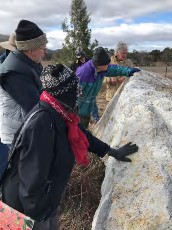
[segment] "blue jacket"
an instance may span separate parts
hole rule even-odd
[[[96,100],[96,97],[102,85],[103,80],[105,76],[108,77],[121,76],[125,76],[129,77],[132,70],[133,69],[129,67],[125,67],[117,65],[109,64],[107,69],[106,71],[97,73],[94,65],[92,61],[93,60],[90,60],[76,70],[76,74],[79,78],[80,85],[82,86],[82,94],[83,95],[79,96],[78,103],[79,115],[82,116],[90,116],[93,111]]]

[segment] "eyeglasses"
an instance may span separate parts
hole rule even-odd
[[[47,48],[39,48],[42,49],[45,53],[47,50]]]

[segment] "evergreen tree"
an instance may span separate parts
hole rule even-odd
[[[91,37],[91,30],[88,26],[91,20],[90,16],[91,15],[87,13],[87,8],[85,4],[84,0],[72,0],[70,12],[70,24],[68,24],[68,19],[66,18],[62,23],[62,27],[63,31],[67,33],[65,40],[65,41],[62,45],[64,46],[63,47],[60,53],[60,59],[59,57],[54,61],[59,61],[70,66],[71,62],[75,59],[75,53],[76,49],[85,50],[83,51],[87,54],[85,55],[90,58],[92,56],[92,52],[94,48],[98,46],[98,42],[96,39],[92,44],[90,43]]]

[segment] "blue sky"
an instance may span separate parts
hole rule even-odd
[[[169,22],[167,23],[172,23],[172,11],[170,12],[164,12],[154,13],[147,15],[146,15],[142,17],[135,18],[134,21],[135,23],[139,23],[143,22],[147,23],[149,22],[160,23],[164,23]]]
[[[91,14],[91,22],[89,25],[92,30],[92,42],[95,38],[99,41],[99,45],[108,48],[114,48],[118,41],[123,41],[128,43],[130,52],[134,49],[139,50],[145,50],[150,51],[154,49],[158,49],[162,50],[166,47],[172,47],[172,0],[131,0],[133,1],[123,0],[118,1],[110,0],[103,1],[97,0],[84,0],[87,7],[87,12]],[[61,0],[6,0],[1,4],[0,13],[0,34],[9,34],[13,32],[17,26],[18,22],[22,19],[30,20],[38,24],[43,31],[47,34],[49,42],[48,47],[52,49],[57,49],[62,47],[62,44],[66,35],[61,29],[61,23],[67,16],[69,19],[69,12],[71,4],[70,0],[61,1]]]

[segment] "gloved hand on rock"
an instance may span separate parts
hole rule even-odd
[[[130,76],[134,76],[132,75],[136,72],[140,72],[142,70],[139,68],[133,67],[135,68],[131,68],[129,75]]]
[[[136,144],[131,144],[131,142],[127,143],[127,144],[123,146],[118,149],[116,149],[110,148],[109,153],[108,151],[108,155],[113,157],[117,160],[125,162],[131,162],[131,159],[129,158],[127,158],[127,156],[134,153],[138,151],[139,148],[138,147]]]

